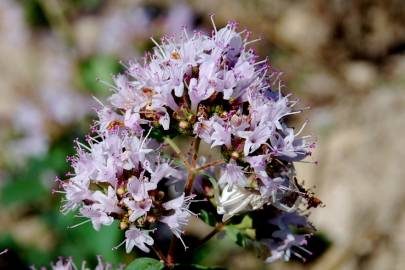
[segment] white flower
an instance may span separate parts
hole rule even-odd
[[[236,186],[237,185],[230,186],[226,185],[223,189],[222,193],[218,201],[217,210],[218,214],[222,214],[223,216],[222,220],[224,222],[233,216],[239,214],[254,210],[259,209],[266,203],[266,200],[262,198],[262,196],[251,192],[246,189]]]

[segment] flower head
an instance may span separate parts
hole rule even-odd
[[[299,213],[299,204],[310,196],[295,180],[294,162],[300,161],[309,155],[313,143],[310,136],[298,137],[302,129],[297,132],[286,121],[288,116],[303,111],[295,108],[297,102],[281,92],[284,86],[280,78],[281,74],[271,68],[267,59],[260,61],[254,50],[249,47],[252,42],[247,31],[238,32],[237,23],[230,23],[221,29],[214,28],[212,35],[184,30],[181,34],[163,37],[160,43],[152,39],[156,46],[143,59],[126,63],[127,72],[114,77],[113,93],[109,99],[109,103],[99,110],[95,136],[89,137],[87,146],[77,142],[77,154],[72,160],[73,172],[70,179],[61,185],[67,194],[63,210],[68,211],[78,208],[83,217],[90,218],[95,230],[118,219],[121,229],[125,230],[125,242],[127,253],[136,247],[147,253],[155,242],[154,235],[159,223],[167,225],[174,236],[182,241],[182,235],[193,213],[189,209],[192,198],[193,180],[208,171],[213,179],[211,184],[214,191],[217,213],[223,215],[224,222],[236,215],[271,208],[281,216],[287,213]],[[291,247],[303,244],[305,237],[294,234],[280,222],[272,237],[262,242],[269,246],[273,255],[267,261],[280,257],[289,258]],[[180,135],[192,138],[195,142],[193,155],[183,155],[179,147],[173,145],[171,138]],[[221,160],[210,162],[211,155],[206,156],[207,163],[201,165],[197,159],[200,140],[215,149]],[[177,156],[167,151],[167,144],[171,146]],[[291,221],[285,221],[286,225],[299,225]]]

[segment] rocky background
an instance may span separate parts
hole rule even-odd
[[[229,20],[237,21],[263,40],[258,44],[261,56],[268,56],[273,66],[283,71],[289,90],[302,100],[302,107],[312,107],[304,114],[310,121],[306,130],[317,137],[317,147],[312,159],[319,164],[302,163],[297,165],[299,179],[314,190],[325,206],[312,212],[312,221],[320,231],[316,256],[307,262],[294,261],[289,263],[280,262],[269,266],[264,265],[254,255],[226,242],[211,242],[214,251],[199,254],[200,260],[210,264],[226,265],[231,269],[314,269],[318,270],[347,269],[405,269],[405,193],[403,161],[405,157],[405,141],[402,134],[405,129],[405,3],[401,0],[332,0],[328,1],[264,0],[237,1],[233,0],[175,1],[82,1],[36,0],[28,1],[1,0],[0,5],[0,154],[0,248],[11,245],[15,249],[11,252],[12,264],[0,257],[0,269],[34,262],[40,264],[55,258],[55,254],[76,255],[75,246],[87,232],[83,229],[72,236],[61,233],[72,220],[58,218],[56,206],[59,198],[46,199],[53,185],[52,176],[65,170],[64,155],[70,151],[72,138],[82,135],[90,122],[94,101],[89,97],[94,94],[101,99],[107,94],[106,87],[96,82],[95,77],[108,81],[110,75],[121,70],[117,60],[136,57],[152,45],[148,38],[166,32],[176,32],[184,25],[201,29],[209,27],[209,14],[215,13],[216,25],[222,25]],[[118,254],[89,246],[85,252],[86,256],[100,253],[112,261]],[[208,228],[197,222],[188,229],[197,234]],[[104,239],[102,243],[114,242],[115,232],[109,232],[109,239]],[[60,242],[71,240],[71,246],[60,248]],[[301,124],[305,119],[292,119]]]

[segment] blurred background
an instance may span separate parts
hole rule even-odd
[[[265,265],[251,252],[243,250],[226,238],[222,241],[212,240],[191,259],[197,263],[226,266],[230,269],[312,269],[321,270],[344,269],[405,269],[405,171],[402,166],[405,159],[405,81],[405,3],[401,0],[311,0],[187,1],[39,0],[0,0],[0,251],[8,247],[10,252],[0,257],[0,269],[25,269],[32,265],[46,265],[59,256],[73,256],[77,262],[85,259],[92,265],[99,254],[111,263],[130,262],[134,256],[110,249],[123,239],[117,226],[105,227],[98,233],[88,224],[72,229],[66,228],[79,222],[73,215],[64,216],[59,212],[60,196],[51,190],[56,187],[54,179],[57,174],[63,178],[68,169],[65,157],[73,153],[72,139],[84,137],[94,116],[95,96],[102,101],[109,95],[108,87],[96,80],[110,81],[111,75],[122,70],[119,61],[138,57],[152,47],[151,36],[158,38],[164,33],[177,33],[184,25],[191,29],[210,29],[209,14],[215,13],[216,25],[221,26],[233,19],[262,39],[256,46],[262,57],[268,56],[273,66],[283,71],[288,87],[295,96],[301,99],[302,107],[310,106],[311,110],[293,120],[299,123],[308,118],[310,122],[306,130],[317,137],[318,145],[311,159],[319,161],[318,165],[301,163],[297,165],[299,179],[314,190],[326,207],[312,211],[311,220],[319,230],[315,240],[309,242],[315,255],[305,263],[298,261]],[[210,228],[196,221],[188,230],[200,238]]]

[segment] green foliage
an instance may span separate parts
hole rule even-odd
[[[25,19],[28,25],[34,28],[44,28],[49,27],[49,21],[42,6],[40,1],[38,0],[23,0],[22,3],[24,9],[24,13]]]
[[[174,270],[225,270],[225,268],[216,267],[202,266],[204,265],[190,264],[189,265],[183,264],[177,264],[179,265],[175,265]]]
[[[66,161],[66,156],[72,153],[72,147],[68,144],[66,144],[66,140],[72,141],[72,137],[68,136],[54,143],[51,147],[47,155],[29,159],[22,168],[12,168],[7,180],[0,190],[0,204],[8,206],[12,206],[25,204],[26,205],[37,202],[46,201],[51,198],[51,187],[48,185],[53,183],[52,175],[57,175],[62,174],[67,171],[68,165]]]
[[[180,134],[171,124],[168,130],[164,130],[162,126],[160,125],[156,125],[158,126],[153,127],[150,133],[150,137],[160,142],[163,142],[165,137],[173,138],[179,135]],[[145,137],[147,133],[148,132],[145,132]]]
[[[157,270],[166,269],[163,263],[155,259],[151,258],[144,257],[142,258],[137,258],[126,267],[125,270]],[[224,268],[206,266],[195,264],[176,264],[170,269],[177,270],[224,270]]]
[[[63,175],[68,169],[68,164],[65,156],[73,154],[72,139],[81,136],[81,128],[75,126],[57,140],[53,142],[48,153],[44,156],[30,159],[21,167],[10,166],[7,179],[0,188],[0,203],[3,207],[19,213],[18,217],[22,220],[28,215],[41,223],[45,223],[47,229],[53,236],[54,249],[45,251],[39,249],[35,246],[29,246],[14,239],[14,235],[6,231],[0,232],[0,250],[6,247],[15,251],[20,255],[21,264],[38,266],[45,265],[59,256],[69,257],[73,256],[77,264],[86,259],[89,267],[96,265],[96,255],[100,255],[107,261],[117,265],[124,261],[121,250],[112,250],[112,248],[122,241],[122,234],[116,223],[111,226],[103,226],[98,232],[93,229],[90,222],[74,228],[67,228],[83,221],[83,219],[77,218],[74,213],[63,215],[59,210],[60,206],[59,202],[61,198],[58,194],[51,195],[51,188],[57,186],[53,181],[53,175]],[[14,261],[11,269],[22,269],[14,266],[19,262]]]
[[[38,181],[34,181],[30,182],[29,183],[30,179],[25,180],[23,179],[19,179],[16,181],[9,181],[4,185],[0,191],[0,203],[3,205],[15,205],[28,203],[38,201],[41,197],[50,196],[49,191]],[[28,179],[30,176],[27,172],[26,175]]]
[[[112,83],[112,75],[121,72],[122,68],[118,61],[115,57],[107,55],[95,55],[83,60],[79,63],[78,72],[81,87],[93,93],[97,96],[106,96],[109,92],[108,86],[107,86],[99,81],[110,83]]]
[[[255,238],[255,231],[252,227],[253,225],[251,217],[247,215],[245,215],[240,223],[227,225],[225,228],[225,230],[227,234],[231,239],[233,241],[237,244],[242,247],[247,247],[251,241],[251,240]]]
[[[103,1],[101,0],[72,0],[71,3],[71,5],[75,7],[77,9],[87,11],[93,11],[100,7]]]
[[[202,209],[201,209],[199,214],[199,218],[202,220],[207,224],[211,226],[215,226],[217,222],[217,218],[216,215],[211,212],[206,211]]]
[[[126,270],[160,270],[164,268],[164,264],[161,262],[155,259],[144,257],[145,258],[140,258],[136,259],[128,265],[125,269]]]

